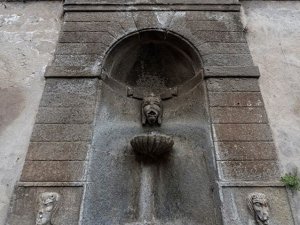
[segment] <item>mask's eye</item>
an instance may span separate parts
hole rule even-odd
[[[262,205],[262,204],[258,202],[257,202],[253,204],[256,206],[259,207],[263,206]]]

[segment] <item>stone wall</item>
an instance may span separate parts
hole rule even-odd
[[[57,117],[49,111],[43,111],[43,106],[35,122],[35,118],[42,93],[44,81],[43,75],[46,66],[51,60],[56,43],[60,26],[61,2],[39,2],[35,3],[0,3],[0,80],[0,101],[1,105],[0,118],[0,225],[4,224],[10,198],[15,182],[19,179],[25,158],[34,122],[41,123],[56,123],[60,120],[71,120],[67,123],[78,123],[76,115],[83,115],[82,110],[72,117],[66,118]],[[300,162],[299,142],[300,113],[299,84],[299,37],[299,14],[300,4],[296,2],[243,2],[243,16],[246,35],[255,65],[259,66],[261,76],[259,80],[264,103],[269,119],[283,172],[291,172]],[[258,123],[266,123],[266,116],[259,106],[255,108],[253,114],[241,108],[236,110],[244,110],[245,118],[236,117],[234,109],[229,109],[227,116],[219,110],[217,106],[212,109],[213,122],[217,124],[243,122]],[[62,64],[68,63],[63,71],[72,74],[76,65],[72,64],[72,59],[62,57],[68,53],[63,47],[70,44],[71,36],[62,35],[55,61],[48,74],[60,73]],[[38,145],[34,145],[29,148],[28,159],[31,165],[27,164],[27,178],[34,177],[29,168],[36,166],[40,160],[65,160],[56,158],[62,156],[58,150],[52,154],[36,154],[36,152],[45,153]],[[75,58],[84,68],[77,67],[80,76],[97,73],[98,62],[90,58]],[[203,53],[210,54],[218,54],[218,50],[223,51],[227,49],[239,52],[246,48],[242,42],[240,46],[218,45],[219,46],[202,45]],[[244,92],[258,92],[255,80],[251,86],[243,86],[243,81],[236,79],[228,79],[227,87],[232,92],[236,92],[235,88],[242,87]],[[299,224],[300,194],[291,197]],[[240,160],[248,160],[248,164],[257,157],[263,157],[241,152],[241,155],[234,155]],[[218,163],[225,166],[233,160],[221,152],[217,157]],[[74,46],[75,50],[88,51],[97,50],[97,48],[89,48],[89,44],[79,46],[76,42]],[[211,90],[219,89],[218,79],[209,79],[208,83]],[[158,13],[159,22],[163,25],[170,23],[164,13]],[[263,159],[274,159],[274,154],[272,146],[262,146],[258,148],[270,149],[269,154]],[[234,188],[229,187],[224,189],[224,200],[231,198],[231,192]],[[66,31],[72,33],[72,23],[78,22],[69,17],[69,25]],[[73,160],[81,161],[86,155],[72,155]],[[142,16],[137,14],[136,19],[138,27],[148,26],[137,20]],[[206,71],[207,75],[217,76],[220,71]],[[124,21],[122,27],[126,29],[129,21]],[[204,62],[209,66],[209,62],[212,58],[207,57]],[[76,150],[85,149],[85,146],[77,146]],[[228,146],[219,146],[219,149],[229,149]],[[20,191],[26,193],[26,187],[22,187]],[[258,71],[252,71],[250,75],[256,75]],[[238,157],[247,155],[247,159]],[[37,175],[34,179],[43,179]],[[153,18],[146,16],[150,22]],[[69,159],[70,155],[62,155]],[[93,63],[85,65],[86,61]],[[118,32],[112,35],[119,36]],[[221,174],[226,175],[226,170]],[[85,118],[88,122],[90,118]],[[41,136],[37,138],[45,138]],[[246,194],[242,193],[242,197]]]
[[[299,37],[300,29],[299,23],[300,17],[300,2],[242,2],[244,24],[247,30],[247,39],[254,62],[259,67],[261,75],[259,81],[261,90],[274,138],[281,166],[282,173],[293,172],[298,166],[298,175],[300,167],[300,141],[299,137],[300,129],[300,53]],[[293,195],[291,199],[295,209],[294,215],[300,225],[300,193]]]
[[[11,196],[15,183],[19,178],[26,154],[35,118],[42,93],[44,84],[44,74],[46,66],[52,59],[52,55],[55,48],[60,28],[60,21],[62,4],[58,2],[4,3],[0,3],[0,225],[4,224],[5,219]]]

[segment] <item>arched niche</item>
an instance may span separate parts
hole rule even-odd
[[[140,98],[149,92],[153,92],[163,98],[167,98],[189,90],[201,80],[203,76],[201,58],[194,46],[182,37],[174,33],[160,30],[143,30],[129,35],[120,40],[112,47],[105,57],[105,61],[102,72],[102,79],[115,89],[126,91],[128,96]]]

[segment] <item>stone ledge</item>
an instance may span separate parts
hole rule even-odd
[[[218,182],[217,182],[220,187],[285,187],[285,186],[282,182],[272,181],[267,182],[265,181],[230,181],[228,182],[222,181]]]
[[[85,182],[18,182],[17,185],[19,187],[83,187],[85,184]]]
[[[67,12],[93,11],[100,11],[121,12],[144,11],[232,11],[236,12],[240,11],[240,4],[160,4],[152,5],[148,4],[140,5],[129,4],[127,5],[121,4],[117,5],[117,4],[113,5],[107,4],[78,4],[64,3],[64,11]]]

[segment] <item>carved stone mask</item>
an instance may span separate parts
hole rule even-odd
[[[256,222],[259,225],[268,225],[269,223],[269,206],[268,201],[265,195],[261,193],[251,193],[248,197],[248,206],[250,210],[254,215]]]
[[[40,194],[39,199],[38,207],[38,211],[36,219],[36,225],[52,225],[52,224],[51,220],[54,213],[57,208],[57,205],[60,198],[60,196],[58,193],[52,192],[45,192]]]
[[[152,126],[156,124],[161,125],[162,119],[162,108],[161,101],[160,97],[157,97],[152,94],[150,96],[146,97],[143,99],[142,108],[142,124],[144,125],[147,123]]]

